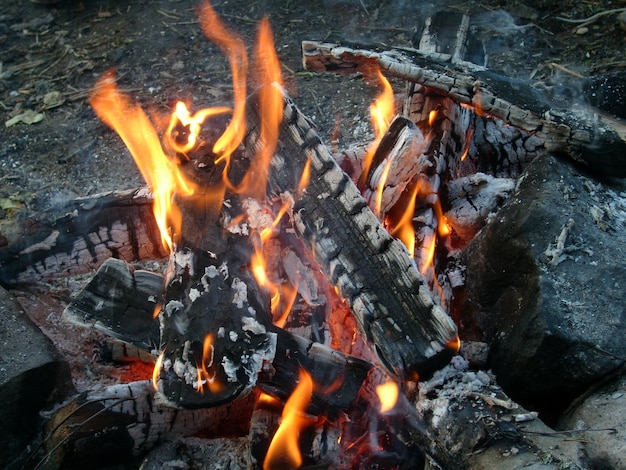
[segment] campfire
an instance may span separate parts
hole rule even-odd
[[[116,132],[127,146],[149,188],[117,195],[96,207],[101,213],[127,206],[135,223],[116,219],[116,228],[96,237],[108,248],[100,253],[73,245],[68,256],[62,254],[65,233],[58,230],[19,253],[24,277],[53,264],[99,270],[65,311],[66,320],[101,331],[141,350],[155,363],[151,377],[85,393],[53,411],[46,426],[44,468],[78,467],[103,454],[101,446],[113,444],[118,451],[111,461],[140,458],[162,441],[199,435],[215,446],[212,465],[260,468],[422,468],[430,463],[446,468],[467,468],[507,446],[534,464],[544,455],[562,463],[578,462],[571,453],[551,450],[543,443],[521,435],[512,423],[535,421],[538,415],[515,404],[483,369],[486,359],[478,353],[490,328],[478,323],[489,296],[469,272],[498,280],[473,258],[501,206],[524,191],[525,177],[543,156],[562,152],[594,171],[624,174],[624,165],[614,159],[626,145],[613,121],[592,122],[578,115],[518,107],[493,92],[500,83],[479,66],[463,63],[478,79],[451,70],[417,54],[368,50],[318,42],[303,42],[303,62],[310,71],[358,72],[381,92],[370,108],[374,139],[366,145],[331,152],[285,89],[268,19],[261,20],[250,64],[243,40],[223,24],[209,2],[198,7],[201,30],[227,56],[232,77],[233,106],[197,109],[193,102],[177,102],[171,115],[146,111],[116,87],[115,71],[108,71],[95,85],[89,101],[99,118]],[[566,258],[565,241],[575,222],[563,226],[562,236],[547,254],[555,267]],[[162,273],[135,270],[123,260],[164,260]],[[390,77],[407,81],[405,104],[396,103]],[[82,213],[78,210],[67,220],[79,227]],[[540,421],[536,433],[549,432]],[[477,316],[469,318],[465,310],[474,308]],[[493,350],[506,357],[505,345]],[[504,429],[503,415],[514,429]]]

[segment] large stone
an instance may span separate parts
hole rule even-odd
[[[519,180],[514,194],[492,222],[482,230],[468,246],[463,256],[467,267],[465,292],[455,307],[463,334],[491,343],[490,364],[508,394],[527,406],[547,412],[556,411],[592,383],[617,368],[626,356],[626,343],[623,339],[626,326],[626,307],[623,290],[626,285],[626,247],[624,231],[626,224],[626,201],[623,182],[601,183],[551,155],[544,155],[533,162]]]
[[[566,430],[569,435],[582,441],[593,469],[626,469],[626,423],[624,415],[626,408],[626,374],[621,377],[606,384],[582,400],[576,402],[565,414],[559,422],[559,429]]]
[[[0,435],[0,461],[9,468],[19,468],[27,446],[36,435],[40,424],[40,411],[48,405],[63,398],[73,389],[69,364],[65,361],[49,339],[29,319],[19,305],[6,290],[0,287],[0,421],[2,428]]]

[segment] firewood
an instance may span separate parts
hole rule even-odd
[[[197,410],[180,410],[155,401],[154,386],[148,380],[111,386],[100,390],[83,392],[51,412],[44,431],[44,453],[37,468],[47,469],[68,468],[84,468],[97,461],[99,466],[126,463],[152,449],[155,445],[168,439],[191,436],[198,434],[222,436],[225,428],[233,435],[245,435],[256,397],[252,393],[225,405]]]
[[[46,280],[63,274],[70,275],[92,272],[105,260],[112,256],[129,261],[159,259],[168,256],[162,246],[158,230],[152,214],[152,194],[145,188],[123,191],[117,191],[74,199],[58,211],[63,215],[57,216],[53,213],[24,214],[2,221],[0,233],[6,240],[6,245],[0,247],[0,282],[8,284]]]
[[[63,313],[64,318],[72,323],[87,327],[93,326],[104,333],[137,346],[158,355],[160,344],[159,320],[153,317],[156,302],[163,294],[164,278],[158,274],[134,269],[125,262],[110,258],[105,262],[85,288],[72,300]],[[367,362],[352,356],[347,356],[326,346],[303,338],[271,325],[265,325],[267,333],[275,337],[275,356],[269,360],[271,367],[258,375],[258,386],[266,392],[282,400],[286,399],[294,389],[300,366],[306,370],[320,387],[314,394],[309,412],[316,414],[327,413],[331,415],[347,408],[357,395],[362,383],[372,366]],[[194,406],[208,406],[212,404],[211,397],[205,398],[199,392]],[[116,292],[115,296],[110,296],[110,292]]]
[[[542,143],[545,151],[562,153],[587,166],[598,174],[622,177],[626,176],[626,136],[614,120],[604,119],[588,107],[564,109],[551,102],[550,98],[524,81],[502,76],[489,71],[474,70],[470,73],[451,64],[438,62],[420,51],[404,49],[376,50],[311,41],[302,41],[304,68],[318,72],[329,71],[345,73],[357,72],[362,67],[377,64],[386,74],[425,86],[442,95],[450,97],[458,103],[471,106],[478,112],[500,120],[537,136]]]
[[[269,175],[269,193],[278,198],[293,200],[292,216],[296,230],[351,308],[358,322],[362,334],[371,342],[383,366],[393,375],[406,378],[414,374],[427,375],[447,362],[456,349],[456,327],[441,307],[434,302],[425,282],[403,244],[389,235],[369,208],[353,183],[332,158],[309,122],[290,99],[286,97],[277,150],[271,162],[272,170]],[[252,156],[257,149],[260,122],[258,97],[252,94],[248,107],[248,120],[250,128],[246,141],[246,153]],[[307,187],[299,189],[300,178],[308,165],[310,172]]]

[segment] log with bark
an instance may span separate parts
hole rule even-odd
[[[114,257],[128,261],[159,259],[166,257],[167,253],[162,245],[158,229],[152,213],[153,196],[146,187],[132,190],[118,191],[74,199],[64,206],[49,213],[19,213],[13,217],[0,221],[0,283],[9,284],[49,280],[60,275],[72,275],[93,272],[108,258]]]
[[[425,87],[460,104],[469,105],[478,113],[499,119],[539,139],[545,151],[563,153],[588,167],[598,174],[622,177],[626,176],[626,135],[624,125],[618,119],[604,115],[583,104],[565,108],[556,104],[542,92],[523,81],[502,76],[486,70],[469,70],[433,59],[432,55],[416,50],[406,48],[385,50],[367,49],[363,47],[303,40],[302,46],[304,67],[310,71],[353,73],[377,64],[385,74]]]

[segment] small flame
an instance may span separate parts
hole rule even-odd
[[[396,404],[398,400],[399,394],[399,387],[395,382],[390,381],[377,386],[376,391],[378,397],[380,401],[380,412],[384,414],[384,413],[388,412],[393,409]]]
[[[161,368],[162,368],[164,357],[165,351],[162,351],[157,360],[154,369],[153,368],[152,383],[154,388],[157,392],[159,390],[158,385],[158,380]]]
[[[306,189],[309,183],[310,179],[310,172],[311,160],[310,155],[307,160],[303,169],[303,172],[300,179],[298,187],[298,194],[302,194]]]
[[[428,123],[430,127],[433,127],[436,121],[438,112],[434,109],[429,112]]]
[[[313,381],[309,374],[301,370],[299,376],[299,382],[296,388],[285,404],[281,419],[281,423],[268,449],[266,458],[263,465],[263,470],[284,469],[294,469],[302,466],[302,457],[298,445],[298,439],[300,431],[308,421],[303,415],[306,408],[310,402],[313,390]]]
[[[192,115],[184,102],[176,102],[175,111],[171,117],[169,126],[165,136],[167,142],[174,151],[183,154],[190,152],[196,147],[198,135],[200,134],[201,127],[204,121],[209,117],[230,112],[230,108],[224,107],[205,108]],[[180,124],[187,129],[186,136],[186,142],[180,142],[178,138],[180,136],[176,128]]]
[[[416,199],[422,186],[421,181],[418,181],[414,188],[412,195],[400,219],[391,232],[391,235],[397,238],[404,243],[411,257],[415,257],[415,230],[413,226],[413,218],[415,213]]]
[[[391,167],[393,163],[393,159],[389,158],[386,163],[380,178],[377,189],[376,193],[375,206],[375,214],[380,218],[382,215],[382,203],[383,195],[385,187]]]
[[[175,193],[182,196],[191,196],[194,192],[194,186],[184,178],[179,165],[165,154],[154,126],[143,110],[118,91],[116,86],[113,71],[105,73],[97,83],[90,100],[91,105],[100,119],[118,133],[128,148],[154,196],[154,211],[164,247],[171,251],[175,241],[173,237],[180,235],[182,215],[172,200]]]
[[[370,107],[370,113],[374,134],[374,140],[368,149],[364,158],[362,175],[365,177],[369,174],[374,156],[379,144],[388,128],[395,113],[395,103],[393,90],[390,83],[382,73],[379,67],[375,65],[372,72],[376,76],[383,89],[374,102]]]
[[[471,127],[467,129],[466,138],[464,146],[464,150],[460,158],[461,161],[464,161],[469,153],[473,136],[474,131],[473,127]]]
[[[216,380],[215,373],[211,374],[209,370],[213,365],[214,359],[214,353],[213,338],[212,334],[207,334],[204,339],[203,344],[202,360],[200,364],[197,364],[197,383],[196,388],[200,393],[204,392],[204,385],[207,384],[210,392],[217,393],[223,388]]]
[[[215,11],[207,0],[200,5],[198,13],[202,30],[206,37],[217,45],[227,57],[230,63],[233,86],[234,107],[232,119],[224,132],[213,146],[213,152],[220,157],[216,160],[217,164],[223,160],[228,162],[231,155],[242,141],[246,130],[245,110],[246,96],[246,78],[248,67],[248,60],[243,39],[227,29],[223,24]]]

